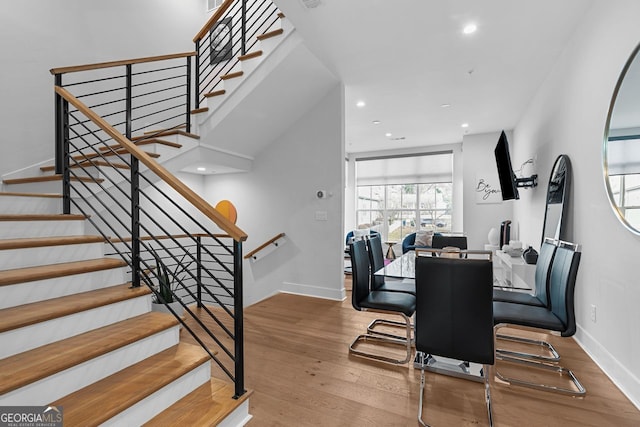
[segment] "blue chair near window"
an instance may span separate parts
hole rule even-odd
[[[416,246],[415,244],[416,232],[406,235],[402,242],[402,250],[403,254],[416,249],[417,248],[431,248],[428,246]],[[440,235],[441,235],[441,233],[436,232],[433,236]]]
[[[354,231],[349,231],[346,236],[345,244],[347,246],[352,243],[353,243]],[[369,233],[369,237],[379,236],[380,234],[379,232],[374,230],[370,230]],[[348,252],[348,249],[344,252]]]

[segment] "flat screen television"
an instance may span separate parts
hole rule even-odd
[[[519,199],[519,195],[516,177],[512,167],[509,150],[508,141],[505,132],[502,131],[494,151],[501,190],[503,200]]]

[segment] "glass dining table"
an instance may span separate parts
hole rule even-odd
[[[482,364],[463,361],[427,354],[417,351],[414,360],[414,368],[419,369],[423,368],[428,371],[478,382],[484,382],[482,368]],[[374,274],[391,278],[407,280],[411,279],[415,280],[415,262],[416,256],[415,251],[408,251],[402,255],[375,272]]]

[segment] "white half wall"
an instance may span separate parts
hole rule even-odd
[[[245,173],[208,176],[205,181],[205,198],[215,205],[219,200],[228,199],[236,206],[238,213],[237,225],[250,236],[243,246],[244,252],[248,253],[281,232],[286,234],[285,243],[256,261],[244,261],[244,304],[249,305],[281,291],[334,299],[344,299],[343,261],[344,241],[344,208],[343,189],[345,185],[343,104],[344,88],[339,84],[254,159],[252,171]],[[325,190],[331,195],[324,199],[316,198],[316,190]],[[315,219],[326,216],[326,220]]]
[[[80,0],[36,0],[5,3],[0,14],[0,50],[2,54],[2,78],[0,82],[0,133],[5,144],[0,162],[0,173],[7,173],[54,157],[54,107],[53,76],[48,72],[52,68],[194,51],[193,37],[207,21],[206,0],[179,1],[165,0],[112,0],[104,2]]]
[[[640,288],[637,257],[640,237],[629,232],[619,223],[609,203],[603,179],[602,150],[606,120],[612,94],[620,73],[629,56],[640,40],[640,2],[632,0],[596,0],[553,70],[535,96],[527,111],[514,130],[514,151],[518,157],[536,155],[541,185],[530,197],[522,198],[515,206],[515,217],[519,219],[522,241],[540,240],[546,185],[553,162],[558,154],[568,154],[573,170],[572,199],[572,239],[582,246],[582,256],[578,274],[575,298],[578,329],[576,339],[598,364],[633,402],[640,408],[640,327]],[[590,305],[596,306],[597,314],[595,322],[590,319]]]

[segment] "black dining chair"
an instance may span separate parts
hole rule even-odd
[[[415,312],[416,298],[413,294],[398,292],[376,291],[370,289],[370,265],[365,241],[357,241],[350,245],[350,251],[352,263],[353,278],[352,293],[352,305],[356,310],[398,315],[402,317],[406,332],[405,337],[401,339],[367,333],[359,335],[351,344],[349,348],[350,353],[359,356],[395,364],[405,364],[411,360],[412,352],[412,331],[411,318]],[[377,343],[386,345],[401,346],[407,351],[403,359],[358,350],[358,345],[365,342]]]
[[[416,293],[415,342],[416,352],[483,364],[482,372],[484,381],[489,424],[493,425],[489,379],[489,366],[494,364],[493,308],[492,304],[493,274],[491,252],[482,252],[483,259],[459,258],[420,256],[416,257]],[[421,367],[420,397],[418,419],[421,425],[427,425],[423,420],[423,412],[426,364],[422,362]]]
[[[511,291],[500,289],[494,289],[493,294],[493,300],[502,302],[549,308],[550,306],[549,291],[551,268],[557,247],[557,241],[547,238],[541,246],[539,256],[536,264],[535,277],[535,292],[532,294],[523,292]],[[527,358],[555,362],[560,360],[560,356],[558,352],[552,344],[546,341],[504,334],[496,334],[498,339],[544,348],[549,352],[550,356],[546,356],[538,353],[529,353],[510,351],[499,348],[496,350],[498,354],[504,354],[516,357]]]
[[[389,279],[384,276],[379,275],[375,275],[375,272],[381,269],[385,266],[384,261],[384,257],[381,240],[380,236],[373,236],[367,240],[367,247],[371,268],[371,290],[378,291],[400,292],[409,293],[415,295],[415,282],[397,279]]]
[[[465,251],[468,248],[467,243],[467,237],[463,235],[434,235],[432,239],[432,248],[437,249],[442,249],[446,247],[455,247]]]
[[[578,268],[581,254],[578,250],[577,245],[560,241],[557,248],[552,262],[549,285],[550,308],[496,301],[493,302],[494,320],[495,330],[505,325],[516,325],[537,331],[541,330],[558,332],[562,337],[569,337],[575,335],[576,327],[574,308],[574,292]],[[571,370],[556,363],[552,364],[511,355],[504,352],[497,352],[498,359],[558,373],[569,378],[575,388],[568,388],[540,383],[513,377],[507,377],[496,370],[496,376],[507,383],[577,396],[582,396],[587,392]]]
[[[384,267],[384,258],[380,236],[374,236],[366,240],[370,264],[370,289],[374,291],[399,292],[407,293],[415,295],[415,280],[389,279],[384,276],[378,275],[374,273]],[[388,332],[383,331],[387,329],[378,329],[379,326],[395,328],[404,328],[404,322],[380,318],[376,318],[367,326],[367,333],[374,334],[395,338],[402,339],[402,337]]]

